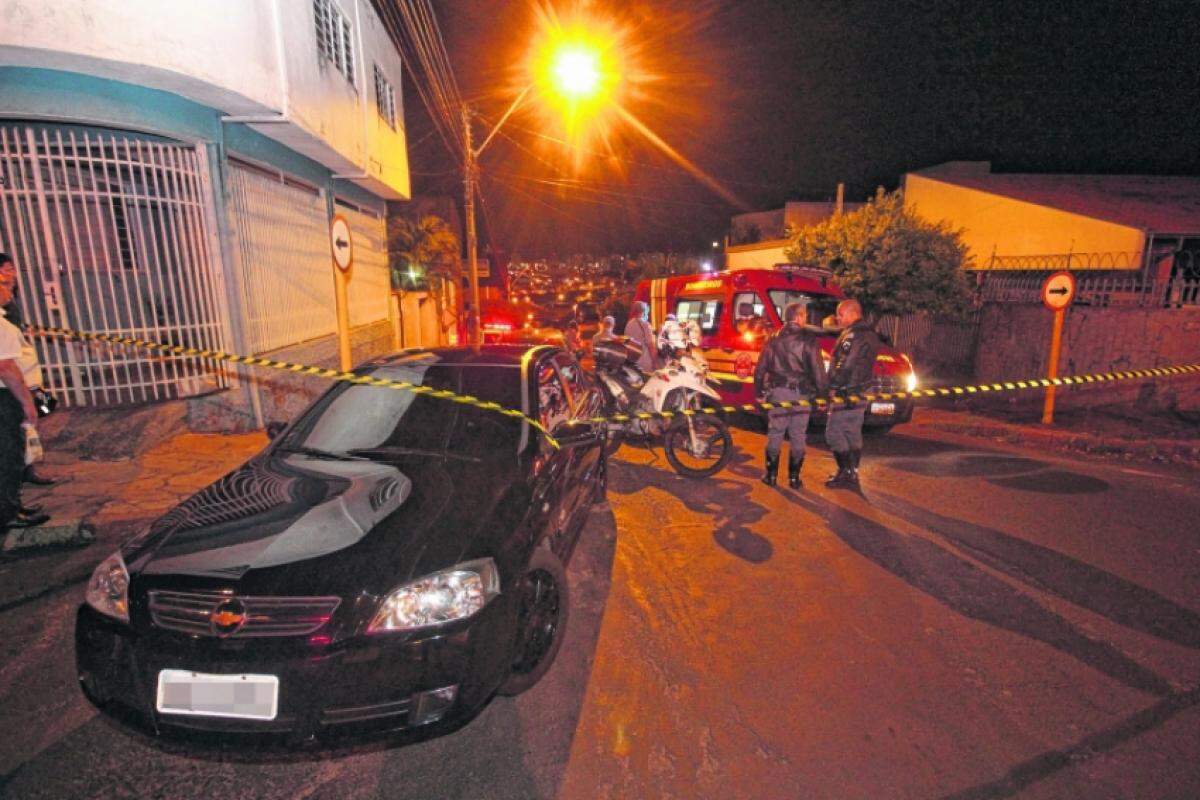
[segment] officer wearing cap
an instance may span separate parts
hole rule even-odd
[[[860,490],[858,470],[863,445],[862,430],[866,407],[860,402],[852,402],[849,398],[866,392],[872,380],[875,360],[881,346],[880,337],[863,318],[861,305],[855,300],[844,300],[837,306],[837,322],[843,329],[834,347],[829,368],[829,387],[832,398],[842,401],[831,409],[826,428],[826,441],[832,450],[838,466],[838,472],[825,483],[827,487]]]
[[[784,309],[784,327],[765,343],[755,371],[754,382],[756,396],[765,398],[768,402],[790,402],[825,395],[829,388],[817,335],[803,326],[805,305],[793,302]],[[775,486],[783,439],[786,432],[789,439],[789,486],[794,489],[801,488],[800,472],[804,458],[810,408],[768,409],[768,429],[763,484]]]

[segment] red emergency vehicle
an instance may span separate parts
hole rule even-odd
[[[669,312],[681,320],[693,320],[700,326],[702,351],[710,365],[710,376],[720,384],[722,397],[731,404],[754,401],[753,374],[765,337],[782,326],[782,310],[792,302],[806,305],[806,324],[827,331],[820,341],[827,363],[838,333],[831,318],[844,295],[827,271],[787,264],[768,269],[753,269],[685,275],[639,282],[634,298],[649,305],[652,325],[659,330]],[[917,379],[910,358],[885,344],[876,359],[873,391],[910,391],[916,388]],[[913,402],[909,400],[872,401],[867,411],[866,425],[885,428],[911,420]]]

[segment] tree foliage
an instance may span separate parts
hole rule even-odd
[[[434,215],[393,217],[389,219],[387,231],[389,263],[393,291],[428,290],[434,299],[438,323],[444,332],[450,327],[445,314],[448,288],[461,286],[462,260],[458,237],[445,221]],[[456,307],[452,316],[456,320],[459,315]]]
[[[830,269],[847,296],[859,300],[868,314],[874,315],[925,312],[940,314],[958,314],[964,312],[969,300],[969,282],[963,270],[971,265],[960,234],[943,223],[934,224],[921,219],[903,205],[902,192],[885,193],[881,188],[872,200],[856,211],[838,216],[795,232],[792,245],[785,252],[791,262]]]
[[[393,289],[415,288],[410,273],[425,278],[431,286],[436,283],[454,283],[461,278],[462,267],[458,237],[445,221],[435,215],[422,215],[417,217],[403,216],[392,218],[388,227],[388,249]]]

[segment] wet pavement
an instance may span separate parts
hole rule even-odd
[[[155,739],[99,717],[77,691],[71,652],[73,613],[83,586],[70,578],[106,556],[119,538],[262,446],[262,437],[176,437],[130,460],[73,464],[60,452],[46,471],[71,479],[42,493],[49,510],[95,517],[102,541],[83,550],[46,552],[0,566],[0,797],[148,797],[381,798],[402,797],[832,797],[1200,797],[1200,489],[1194,472],[1122,466],[970,440],[914,427],[868,441],[862,496],[820,486],[833,461],[816,448],[805,465],[805,492],[758,484],[761,436],[739,430],[734,464],[714,480],[688,481],[670,473],[660,453],[624,448],[612,466],[608,504],[594,509],[569,571],[573,605],[567,643],[548,678],[520,699],[495,699],[476,720],[450,736],[396,748],[374,742],[342,751],[282,755]]]

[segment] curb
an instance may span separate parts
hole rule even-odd
[[[21,549],[57,546],[85,546],[95,542],[96,536],[92,528],[80,519],[65,525],[41,526],[13,529],[8,531],[0,551],[7,553]]]
[[[1183,466],[1200,471],[1200,441],[1179,441],[1168,439],[1133,440],[1120,438],[1108,438],[1091,434],[1039,428],[976,418],[964,420],[926,419],[914,418],[912,425],[945,432],[981,438],[999,439],[1012,444],[1030,445],[1057,450],[1148,461]]]

